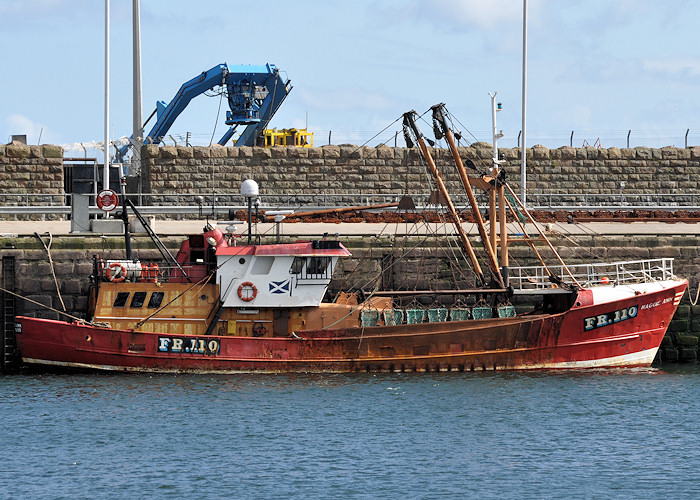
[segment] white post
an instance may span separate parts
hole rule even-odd
[[[502,138],[503,134],[497,130],[497,123],[496,114],[500,109],[497,105],[495,99],[497,92],[496,90],[493,94],[489,92],[489,96],[491,97],[492,119],[492,137],[493,153],[492,157],[493,167],[496,172],[499,168],[500,162],[498,156],[498,148],[497,143],[498,139]]]
[[[110,58],[109,60],[110,46],[109,42],[110,36],[110,22],[109,18],[110,4],[110,0],[105,0],[105,87],[104,110],[105,115],[104,130],[104,159],[103,182],[103,189],[109,189],[109,178],[110,156],[109,127],[109,66]]]
[[[526,99],[527,63],[527,0],[523,0],[523,57],[522,80],[522,131],[521,154],[521,200],[524,206],[526,203],[526,178],[527,174],[526,169]]]
[[[135,172],[140,172],[140,149],[143,142],[142,113],[142,99],[141,58],[140,25],[140,0],[133,0],[132,16],[133,18],[133,147],[131,165]]]

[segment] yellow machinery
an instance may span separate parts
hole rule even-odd
[[[278,130],[276,129],[267,129],[263,131],[264,143],[264,147],[269,148],[276,146],[287,146],[311,148],[313,147],[313,132],[308,132],[307,129],[294,129],[296,128]]]

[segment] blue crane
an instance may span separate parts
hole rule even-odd
[[[214,67],[183,84],[170,102],[158,101],[156,109],[149,119],[156,113],[156,122],[144,139],[144,144],[159,144],[174,122],[194,97],[219,87],[226,94],[229,107],[225,122],[230,127],[217,143],[223,145],[229,141],[239,126],[245,125],[234,146],[254,146],[258,137],[262,134],[271,119],[292,88],[289,80],[283,80],[278,69],[273,64],[257,65],[238,65],[229,67],[224,63]],[[123,158],[131,145],[125,145],[118,149],[118,157]]]

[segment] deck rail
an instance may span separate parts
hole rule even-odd
[[[668,280],[673,278],[673,258],[654,259],[600,263],[578,264],[566,266],[577,281],[584,286],[611,284],[617,285]],[[546,266],[536,266],[514,267],[509,268],[509,282],[517,290],[550,288],[552,284],[549,272],[564,283],[574,283],[564,265]]]

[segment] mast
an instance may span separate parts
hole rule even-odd
[[[461,180],[468,197],[469,201],[478,229],[479,233],[488,256],[489,267],[499,285],[504,286],[504,281],[498,266],[497,257],[491,242],[487,233],[485,225],[479,209],[477,201],[470,183],[460,155],[454,139],[454,136],[447,124],[445,116],[445,105],[442,103],[432,107],[434,120],[439,126],[447,141]],[[492,227],[494,222],[492,218]]]
[[[493,165],[492,170],[492,174],[495,180],[495,183],[491,198],[491,203],[492,225],[495,234],[496,211],[495,202],[497,193],[499,202],[499,212],[498,219],[500,223],[501,265],[502,277],[506,285],[509,280],[509,272],[508,239],[506,219],[506,207],[507,201],[505,197],[505,172],[501,172],[499,155],[498,150],[498,139],[503,137],[503,132],[498,130],[496,116],[498,111],[501,111],[501,103],[496,104],[495,98],[497,94],[497,90],[492,93],[488,93],[491,98],[492,124],[492,140],[493,150],[492,161]]]
[[[409,128],[415,136],[422,154],[437,185],[439,190],[444,198],[449,214],[458,233],[463,246],[468,254],[473,267],[476,274],[479,286],[486,286],[486,280],[473,248],[461,224],[461,222],[444,183],[432,157],[426,145],[424,137],[418,128],[415,122],[415,111],[404,113],[404,127]]]
[[[521,155],[521,203],[526,206],[526,151],[526,121],[527,71],[527,0],[523,0],[523,53],[522,76],[522,132]]]

